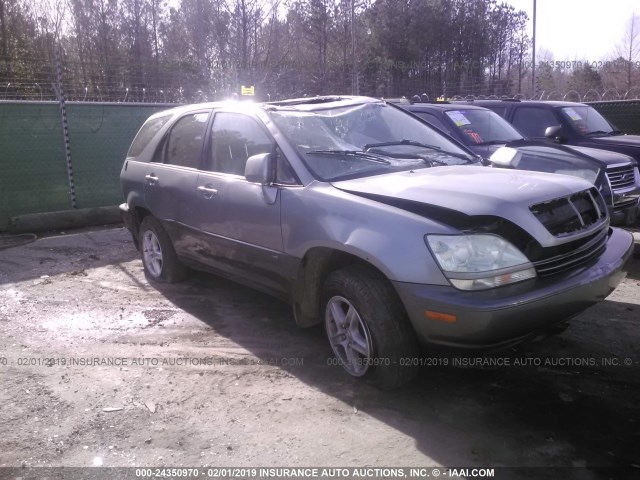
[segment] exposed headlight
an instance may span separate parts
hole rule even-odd
[[[600,170],[598,169],[581,169],[577,168],[573,169],[566,169],[560,168],[551,173],[554,173],[572,176],[584,179],[594,184],[599,174]]]
[[[526,257],[517,248],[507,241],[495,235],[483,234],[469,234],[467,235],[428,235],[424,238],[445,275],[454,286],[463,290],[482,290],[510,284],[537,277],[535,269]]]

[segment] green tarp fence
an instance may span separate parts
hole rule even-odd
[[[593,102],[589,103],[620,130],[629,134],[640,135],[640,100],[634,100],[609,101]]]
[[[9,229],[11,217],[32,213],[54,212],[73,209],[68,174],[60,105],[56,102],[0,102],[0,231]],[[75,189],[76,209],[117,205],[122,201],[119,183],[119,172],[131,141],[146,118],[155,112],[171,107],[171,105],[115,103],[80,103],[66,102],[66,108],[71,162]]]

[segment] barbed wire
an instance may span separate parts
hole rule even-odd
[[[242,67],[235,64],[226,67],[209,68],[203,73],[176,65],[144,63],[135,67],[142,73],[133,75],[130,62],[114,58],[107,59],[108,66],[99,71],[92,65],[62,57],[63,86],[68,101],[82,102],[151,103],[193,103],[238,98],[242,85],[255,86],[255,99],[268,101],[296,97],[330,94],[357,94],[378,97],[411,97],[417,95],[433,100],[440,98],[453,99],[489,99],[512,98],[544,100],[593,101],[640,99],[640,85],[625,89],[612,87],[585,90],[565,89],[533,92],[524,90],[525,85],[530,89],[532,83],[524,77],[519,83],[512,80],[495,81],[489,78],[472,82],[460,79],[455,82],[447,81],[425,70],[420,72],[414,68],[392,72],[368,62],[366,71],[357,71],[354,78],[351,66],[337,65],[322,71],[312,65],[285,66],[277,68]],[[0,62],[0,101],[58,101],[54,60],[42,61],[26,58]]]
[[[457,100],[493,100],[510,99],[533,100],[554,100],[580,102],[609,101],[634,100],[640,98],[640,87],[635,87],[621,93],[616,89],[608,89],[599,91],[594,89],[590,89],[583,94],[573,89],[566,91],[559,91],[555,90],[548,92],[544,91],[538,94],[530,95],[519,94],[509,95],[505,94],[501,95],[455,95],[450,98]]]

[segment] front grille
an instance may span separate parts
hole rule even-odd
[[[605,226],[597,232],[584,238],[559,246],[546,248],[542,249],[541,258],[533,262],[539,277],[547,276],[571,269],[588,262],[600,256],[605,249],[609,235],[609,228]]]
[[[615,193],[622,190],[635,186],[635,167],[632,165],[612,167],[607,169],[606,173],[610,183],[612,191]]]
[[[614,207],[614,211],[619,212],[617,211],[623,210],[638,203],[638,197],[639,196],[635,195],[634,196],[626,197],[621,197],[615,202]]]
[[[552,235],[560,237],[572,234],[589,228],[607,217],[606,207],[602,198],[594,187],[567,197],[558,198],[530,206],[530,210]]]

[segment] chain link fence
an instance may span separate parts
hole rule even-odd
[[[602,101],[589,103],[614,125],[619,130],[628,134],[640,135],[640,100],[625,100],[621,101]]]
[[[136,132],[149,115],[173,105],[154,104],[112,103],[81,103],[71,102],[66,104],[68,131],[68,138],[64,134],[59,102],[0,101],[0,143],[2,149],[0,159],[0,231],[10,229],[12,217],[30,213],[39,213],[117,205],[121,200],[119,173],[128,148]]]

